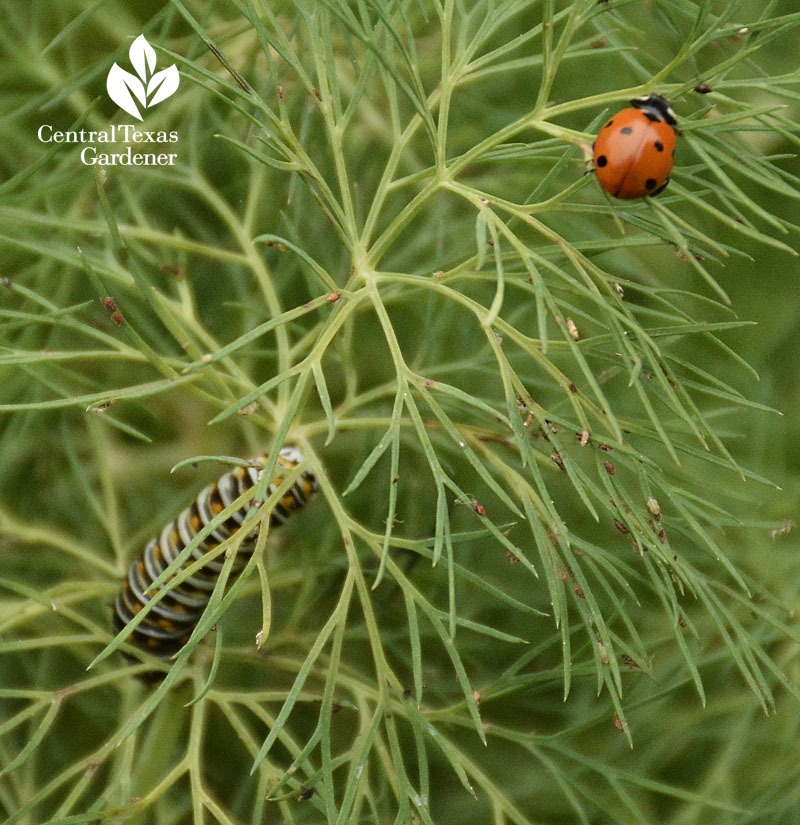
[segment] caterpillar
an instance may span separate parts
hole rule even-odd
[[[141,556],[132,562],[114,604],[113,625],[117,634],[156,596],[160,588],[147,593],[147,589],[211,520],[259,482],[267,455],[260,455],[250,460],[252,466],[235,468],[201,491],[195,500],[147,544]],[[210,561],[167,593],[135,628],[128,639],[130,643],[163,659],[168,659],[183,647],[207,605],[224,563],[222,556]],[[270,526],[282,525],[294,510],[300,509],[317,489],[316,479],[310,471],[305,471],[274,507],[270,516]],[[239,530],[251,504],[247,502],[201,541],[177,571],[176,575]],[[258,533],[257,526],[239,546],[230,574],[232,580],[241,572],[254,550]],[[297,447],[289,446],[280,450],[276,467],[291,470],[303,461],[303,454]],[[276,478],[268,486],[267,497],[282,484],[283,478]]]

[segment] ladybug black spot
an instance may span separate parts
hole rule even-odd
[[[608,161],[606,156],[604,155],[600,155],[596,160],[596,165],[601,168],[606,166]]]
[[[657,184],[656,180],[652,178],[648,178],[645,183],[645,186],[647,190],[651,190],[655,188]]]
[[[658,189],[651,193],[649,193],[653,196],[655,196],[661,193],[667,186],[671,178],[667,178],[667,179]]]
[[[613,123],[614,122],[613,119],[611,119],[606,123],[604,128],[606,128],[610,127]]]
[[[664,150],[664,146],[662,142],[657,140],[654,144],[655,147],[658,152],[662,152]]]
[[[631,127],[625,127],[620,130],[622,134],[626,134],[626,135],[634,133],[633,132],[633,128]]]

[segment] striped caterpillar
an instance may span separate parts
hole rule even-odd
[[[236,467],[205,488],[179,516],[163,528],[159,535],[148,543],[141,556],[132,563],[122,584],[114,606],[113,625],[118,634],[160,590],[146,590],[210,521],[259,482],[267,455],[261,455],[251,460],[252,467]],[[166,660],[186,644],[208,602],[224,563],[222,556],[212,560],[172,589],[156,604],[133,631],[127,641]],[[317,488],[316,480],[310,471],[304,471],[274,507],[269,518],[272,528],[283,524],[293,511],[300,509]],[[202,540],[178,569],[176,575],[224,541],[240,529],[250,505],[249,500]],[[254,551],[258,532],[257,526],[239,545],[230,575],[232,580],[240,573]],[[277,468],[293,469],[304,460],[299,448],[288,446],[281,450],[277,460]],[[268,485],[266,497],[275,492],[284,479],[278,477]]]

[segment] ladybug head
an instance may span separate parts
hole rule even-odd
[[[652,120],[657,121],[664,121],[674,127],[677,123],[677,118],[669,102],[663,97],[655,93],[650,93],[649,95],[636,98],[631,101],[631,105],[635,108],[642,110],[644,114]]]

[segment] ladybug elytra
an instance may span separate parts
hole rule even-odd
[[[606,122],[600,130],[593,146],[595,168],[599,182],[607,192],[617,198],[630,199],[656,195],[667,186],[674,162],[676,116],[668,101],[658,94],[652,94],[632,100],[631,107],[620,111]]]

